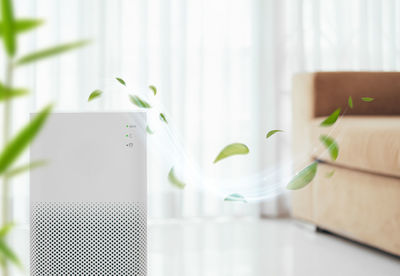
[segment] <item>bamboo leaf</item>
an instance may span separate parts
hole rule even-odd
[[[12,229],[13,227],[14,229],[15,224],[13,223],[7,223],[1,227],[0,230],[0,239],[4,239]]]
[[[153,91],[154,97],[157,93],[157,90],[155,86],[151,85],[148,87]]]
[[[349,96],[348,101],[348,105],[352,110],[353,108],[353,101],[351,96]]]
[[[70,51],[83,46],[87,45],[90,41],[86,40],[81,40],[79,41],[73,42],[60,45],[48,48],[26,55],[19,59],[16,63],[16,65],[24,65],[57,55]]]
[[[230,196],[225,197],[224,201],[237,202],[247,203],[247,201],[244,196],[243,196],[239,194],[235,193],[233,194],[228,195]]]
[[[326,174],[325,176],[326,178],[330,178],[334,175],[335,171],[336,170],[333,170],[327,173]]]
[[[268,132],[266,136],[266,138],[268,138],[276,133],[281,132],[283,132],[283,130],[272,130]]]
[[[123,85],[126,86],[126,82],[121,78],[116,77],[116,80]]]
[[[375,98],[367,97],[362,97],[361,100],[365,102],[372,102],[374,99]]]
[[[336,160],[338,156],[339,152],[338,144],[336,142],[332,137],[325,135],[320,135],[320,140],[325,146],[329,151],[331,159],[334,160]]]
[[[160,120],[165,123],[168,124],[168,120],[167,120],[165,115],[163,113],[160,113],[159,117],[160,115]]]
[[[4,173],[14,162],[36,136],[44,124],[50,113],[52,109],[52,105],[49,105],[44,108],[7,144],[3,151],[0,155],[0,175]]]
[[[15,22],[15,31],[17,34],[26,32],[38,27],[42,25],[44,22],[43,20],[39,19],[23,18],[25,19],[16,19]],[[0,36],[4,35],[3,34],[3,22],[0,22]]]
[[[215,159],[214,162],[215,163],[225,158],[235,155],[240,155],[247,154],[249,153],[249,149],[245,144],[239,143],[234,143],[232,144],[231,144],[222,149],[221,151]]]
[[[6,87],[0,83],[0,102],[3,101],[9,100],[13,98],[18,97],[24,96],[28,94],[28,90],[23,88],[14,88],[10,89],[9,87]]]
[[[169,172],[168,177],[168,179],[172,185],[180,189],[184,189],[186,185],[186,184],[177,178],[175,174],[174,167],[172,167]]]
[[[327,127],[333,125],[337,120],[339,116],[341,109],[342,108],[338,108],[331,114],[322,122],[321,122],[320,126]]]
[[[291,190],[295,190],[300,189],[304,187],[310,183],[314,178],[316,174],[317,170],[318,163],[319,162],[315,161],[314,162],[305,168],[301,171],[291,180],[287,186],[287,189]]]
[[[151,108],[151,105],[147,102],[143,100],[139,97],[135,95],[131,95],[129,96],[132,103],[141,108]]]
[[[3,35],[2,35],[5,48],[8,56],[12,57],[15,55],[16,51],[17,44],[15,28],[15,23],[12,0],[1,0],[1,16],[3,25],[2,32],[3,30]]]
[[[154,130],[153,132],[147,124],[146,128],[146,132],[151,135],[154,134]]]
[[[5,240],[1,239],[0,240],[0,254],[4,256],[4,258],[10,261],[19,268],[22,269],[23,267],[21,262],[17,256],[11,248],[6,244]]]
[[[24,173],[28,171],[39,167],[44,166],[47,164],[47,161],[43,160],[38,160],[40,161],[35,161],[18,167],[11,169],[6,172],[5,171],[5,176],[9,178],[13,177],[20,174]]]
[[[98,90],[94,90],[89,96],[88,101],[89,102],[101,96],[103,92],[102,91],[97,89]]]

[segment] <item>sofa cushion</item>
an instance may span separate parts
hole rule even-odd
[[[339,146],[339,155],[334,164],[345,167],[355,169],[391,176],[400,177],[400,116],[393,117],[349,116],[341,117],[332,127],[320,127],[319,124],[325,118],[320,118],[314,119],[311,125],[311,135],[313,142],[314,149],[312,155],[315,158],[328,162],[332,162],[330,158],[329,153],[319,140],[320,134],[326,134],[334,138],[337,142]]]

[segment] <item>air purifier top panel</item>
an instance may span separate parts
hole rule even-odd
[[[142,112],[134,112],[130,113],[52,113],[41,131],[31,146],[31,160],[46,160],[46,166],[31,171],[31,202],[146,202],[146,114]]]

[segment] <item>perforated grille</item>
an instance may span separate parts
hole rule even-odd
[[[31,275],[135,275],[139,276],[146,275],[146,209],[143,203],[33,203],[31,207]]]

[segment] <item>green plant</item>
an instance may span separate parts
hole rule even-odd
[[[3,41],[4,49],[6,55],[4,80],[0,84],[0,102],[4,105],[3,112],[3,148],[0,153],[0,176],[2,179],[2,200],[1,202],[2,210],[0,234],[0,263],[3,268],[3,275],[8,275],[7,265],[8,261],[20,267],[23,267],[17,256],[7,244],[6,236],[14,226],[9,213],[9,191],[11,178],[30,169],[44,165],[45,161],[37,161],[17,167],[13,167],[14,164],[38,133],[44,124],[52,109],[52,104],[45,107],[13,137],[11,131],[12,100],[17,97],[21,97],[28,94],[28,89],[14,87],[13,78],[15,70],[22,66],[69,51],[87,44],[89,42],[85,40],[55,46],[17,57],[18,47],[18,36],[26,32],[31,31],[40,26],[44,22],[40,19],[16,19],[14,15],[13,3],[12,0],[1,0],[1,10],[0,35]]]

